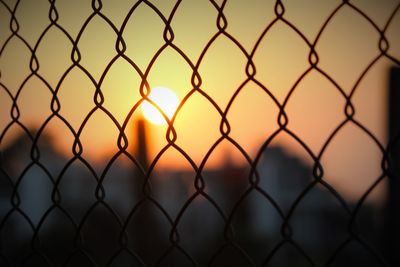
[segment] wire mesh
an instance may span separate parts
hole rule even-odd
[[[333,266],[345,266],[360,262],[366,266],[394,266],[391,256],[381,243],[366,238],[360,230],[369,222],[360,220],[360,213],[372,191],[391,177],[397,179],[391,156],[398,146],[399,135],[393,135],[385,145],[371,130],[355,117],[357,109],[353,99],[364,79],[379,62],[385,59],[398,68],[400,61],[391,51],[387,31],[400,12],[400,2],[396,2],[382,27],[352,1],[340,1],[331,11],[312,40],[295,23],[288,19],[285,1],[273,1],[273,16],[249,50],[229,30],[230,20],[225,14],[225,8],[230,1],[207,1],[216,14],[215,32],[205,45],[195,61],[175,42],[174,21],[184,1],[176,1],[168,14],[160,10],[156,1],[132,1],[119,26],[103,12],[103,0],[91,0],[91,13],[80,26],[75,38],[60,22],[58,0],[48,0],[48,24],[33,45],[21,33],[18,12],[23,0],[12,1],[0,0],[2,12],[7,13],[9,34],[1,44],[0,59],[5,57],[6,51],[17,39],[29,52],[29,74],[13,89],[0,80],[1,90],[12,104],[10,110],[1,109],[9,114],[8,121],[1,131],[2,155],[0,168],[2,207],[0,230],[0,260],[2,266],[208,266]],[[379,53],[367,64],[350,90],[345,89],[321,65],[317,45],[327,28],[344,8],[367,22],[370,28],[379,38],[375,40]],[[364,133],[379,149],[381,164],[380,174],[352,206],[325,178],[323,158],[328,147],[343,129],[351,124]],[[300,135],[290,129],[287,106],[301,84],[312,72],[317,72],[332,85],[344,101],[344,115],[316,153]],[[307,67],[291,86],[282,101],[257,76],[258,67],[254,59],[261,43],[280,22],[303,41],[308,50]],[[254,157],[233,137],[229,113],[239,94],[250,83],[256,84],[272,101],[278,110],[276,121],[277,129],[261,143]],[[308,175],[310,179],[287,207],[283,207],[272,187],[266,188],[260,184],[269,177],[268,169],[264,174],[260,166],[270,154],[282,155],[271,148],[273,141],[282,134],[286,134],[299,145],[312,160]],[[313,233],[302,239],[293,221],[299,208],[318,186],[338,204],[334,207],[343,215],[344,221],[334,221],[336,215],[324,215],[346,233],[323,255],[315,255],[301,240],[313,239]],[[245,78],[229,98],[226,107],[220,105],[203,87],[201,66],[212,45],[224,37],[241,52],[245,59],[244,73]],[[201,96],[219,115],[219,137],[209,148],[199,163],[192,159],[190,151],[179,145],[179,132],[175,127],[175,120],[195,94]],[[169,118],[149,96],[152,88],[147,79],[161,54],[171,48],[191,70],[190,90],[183,98],[173,117]],[[148,164],[131,150],[129,122],[146,100],[161,111],[168,124],[165,135],[166,144]],[[140,92],[140,100],[131,106],[122,123],[105,105],[106,97],[101,87],[109,71],[118,60],[122,60],[131,66],[140,78],[140,87],[133,89]],[[161,201],[154,195],[158,187],[168,187],[167,182],[153,177],[157,164],[169,150],[176,150],[191,167],[190,194],[173,214],[168,207],[168,197]],[[125,39],[129,33],[127,26],[142,5],[148,8],[163,22],[162,44],[144,67],[137,63],[137,59],[127,55],[129,44]],[[100,172],[85,156],[81,135],[95,113],[100,111],[111,120],[118,133],[116,144],[117,150]],[[85,55],[80,50],[80,42],[93,19],[101,19],[115,34],[113,55],[98,79],[82,62]],[[62,114],[63,103],[58,92],[74,69],[79,69],[94,87],[93,106],[77,128]],[[232,186],[232,203],[224,204],[221,195],[229,190],[228,183],[219,188],[216,195],[208,190],[214,183],[205,169],[218,145],[225,142],[233,145],[245,160],[247,170],[231,168],[214,176],[245,177]],[[55,30],[67,39],[71,48],[69,64],[55,84],[42,75],[38,52],[50,30]],[[50,115],[34,130],[21,120],[19,99],[27,83],[35,77],[51,92]],[[47,153],[42,141],[46,138],[45,128],[54,120],[60,120],[73,136],[72,154],[62,165],[54,166],[43,163]],[[273,213],[280,221],[274,230],[275,237],[265,243],[257,241],[257,231],[250,235],[251,227],[236,220],[251,216],[251,209],[247,205],[255,193],[263,199],[266,217]],[[116,162],[122,156],[129,158],[130,166],[115,176],[127,176],[133,183],[132,196],[127,200],[128,211],[124,213],[113,205],[107,176],[114,167],[119,168]],[[78,191],[75,187],[65,188],[66,175],[78,161],[92,178],[83,193],[89,204],[71,212],[65,190]],[[32,190],[42,183],[50,203],[36,219],[29,211],[29,204],[24,204],[21,187],[32,168],[42,173],[43,181],[32,181]],[[219,241],[204,241],[207,231],[207,218],[194,216],[192,210],[201,209],[198,199],[210,207],[222,223],[218,232],[210,236]],[[24,134],[18,146],[27,149],[24,163],[13,161],[12,150],[7,148],[5,137],[12,127],[18,127]],[[189,224],[200,225],[182,235],[184,218],[189,218]],[[293,179],[308,169],[300,166],[289,176]],[[16,220],[25,225],[26,236],[17,226]],[[59,215],[59,221],[52,220],[53,213]],[[10,65],[1,65],[2,74]],[[311,248],[315,250],[325,244],[321,243]],[[18,246],[12,244],[16,240],[22,240]],[[288,246],[291,250],[280,255]],[[96,42],[102,42],[100,33]],[[56,50],[70,49],[65,46]],[[169,175],[161,172],[160,177]],[[293,163],[282,161],[289,166]]]

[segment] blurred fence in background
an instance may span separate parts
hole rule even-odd
[[[1,119],[0,138],[0,266],[357,266],[399,266],[399,170],[399,51],[400,1],[376,1],[374,5],[384,7],[379,19],[368,14],[375,9],[370,1],[331,1],[329,11],[319,25],[313,25],[314,36],[288,17],[300,14],[306,22],[328,3],[304,2],[268,1],[269,10],[261,2],[245,1],[236,4],[240,13],[250,6],[266,17],[264,23],[241,28],[245,35],[261,29],[251,44],[235,37],[229,26],[251,23],[253,12],[243,21],[226,14],[231,1],[86,1],[48,1],[0,0],[1,20],[0,67]],[[188,88],[181,98],[180,106],[162,134],[164,144],[150,158],[149,145],[153,142],[148,125],[141,119],[133,119],[154,85],[148,81],[153,69],[166,50],[172,50],[189,70]],[[379,165],[373,180],[358,180],[354,189],[363,191],[355,197],[345,197],[329,180],[323,159],[328,148],[349,125],[356,128],[376,150],[377,160],[360,164],[349,163],[352,169],[363,170],[374,164]],[[335,95],[336,106],[342,112],[337,122],[324,136],[318,122],[312,123],[312,116],[318,117],[324,110],[323,104],[311,114],[298,114],[310,117],[305,131],[312,137],[305,141],[301,131],[292,130],[291,123],[297,123],[287,111],[293,95],[307,93],[298,87],[316,72],[332,88],[316,85],[320,91],[314,100],[300,102],[301,110],[327,96]],[[333,66],[340,73],[333,75],[324,66],[324,57],[320,55],[318,44],[333,20],[345,13],[364,22],[344,21],[342,26],[354,34],[330,43],[332,50],[359,41],[356,33],[367,29],[373,37],[361,40],[360,51],[371,45],[377,49],[372,55],[356,55],[358,51],[348,51],[351,56]],[[210,130],[218,133],[210,146],[200,145],[207,152],[198,160],[192,158],[191,146],[180,145],[180,132],[175,123],[195,95],[207,103],[209,109],[216,112],[217,129],[198,129],[196,117],[187,123],[193,148]],[[278,24],[298,39],[276,44],[277,50],[296,51],[298,41],[303,45],[306,58],[302,64],[282,60],[279,73],[269,72],[259,80],[258,71],[271,61],[268,56],[254,60],[262,42],[271,35]],[[103,158],[104,165],[91,161],[82,137],[85,130],[99,111],[116,132],[111,155]],[[266,96],[275,110],[273,122],[260,112],[244,119],[251,125],[233,126],[230,112],[242,92],[250,84]],[[112,67],[122,61],[131,69],[123,75],[139,77],[137,86],[127,86],[138,95],[138,100],[127,102],[128,109],[119,117],[113,109],[125,103],[118,102],[110,109],[107,97],[119,94],[119,99],[130,98],[116,90],[106,94],[103,86]],[[193,7],[193,20],[197,14],[212,23],[212,34],[202,43],[195,39],[203,34],[190,26],[196,21],[185,19],[189,38],[176,40],[180,35],[173,30],[186,25],[174,24],[182,5],[195,6],[201,2],[214,13],[208,15]],[[230,90],[224,106],[204,87],[204,75],[214,71],[222,84],[239,78],[229,71],[232,66],[238,67],[244,75],[238,86]],[[354,98],[362,93],[361,84],[381,61],[385,61],[383,81],[391,81],[373,90],[383,92],[383,98],[367,98],[364,106],[355,104]],[[276,126],[252,152],[234,137],[235,128],[253,128],[271,122]],[[214,45],[222,38],[238,51],[243,61],[230,61],[230,57],[219,59],[215,50],[211,57],[225,62],[227,68],[219,69],[221,65],[200,71],[202,64]],[[371,128],[383,128],[358,119],[359,110],[370,110],[378,101],[382,107],[391,106],[378,121],[390,120],[388,130],[378,136]],[[83,111],[86,115],[76,124],[66,114],[61,89],[75,70],[80,73],[71,88],[93,87],[89,94],[74,88],[68,94],[71,113]],[[273,91],[268,84],[276,76],[289,79],[297,65],[304,66],[287,91]],[[228,143],[243,160],[239,163],[228,154],[216,157],[223,163],[207,170],[207,163],[214,161],[213,154],[221,143]],[[141,37],[134,38],[138,32],[126,26],[137,18],[144,7],[158,22],[159,32],[153,32],[155,25],[146,24],[146,17],[138,27]],[[307,159],[295,155],[273,141],[283,135],[296,144]],[[172,150],[179,156],[171,159],[189,167],[171,167],[158,170],[156,164]],[[93,20],[101,20],[103,26],[95,29],[84,50],[81,44]],[[387,187],[377,204],[367,200],[377,187]],[[95,139],[104,134],[101,119],[87,139]],[[46,36],[52,32],[62,36],[64,43],[46,43]],[[336,161],[349,161],[346,154],[361,148],[346,142],[346,151]],[[113,48],[106,55],[95,47],[111,41]],[[340,79],[353,69],[359,70],[352,83]],[[169,67],[178,79],[188,78],[169,61]],[[308,143],[317,135],[324,138],[317,150]],[[48,109],[30,121],[23,118],[43,107]],[[46,130],[56,121],[67,132]],[[29,86],[33,90],[23,106],[21,99]],[[200,48],[197,53],[181,48],[181,44]],[[101,142],[94,145],[93,154],[107,146]],[[79,106],[84,97],[90,99],[91,106]],[[237,116],[253,107],[250,100]],[[40,87],[45,88],[46,98],[35,92]],[[33,20],[24,27],[19,23],[28,17]],[[61,144],[69,139],[68,154]],[[69,56],[67,60],[59,61],[60,54]],[[90,13],[82,17],[81,7]],[[136,58],[148,54],[148,61]],[[254,139],[251,130],[245,139]],[[307,10],[307,6],[317,6],[314,11]],[[153,54],[151,48],[160,43]],[[299,5],[292,12],[290,5]],[[341,66],[347,70],[340,74]],[[366,116],[375,117],[373,111]]]

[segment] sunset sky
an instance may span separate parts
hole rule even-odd
[[[148,72],[147,80],[150,87],[162,86],[172,89],[181,101],[193,88],[191,81],[193,72],[187,61],[171,47],[165,48],[149,70],[148,65],[156,53],[165,43],[163,36],[165,24],[158,14],[145,3],[140,3],[129,18],[127,16],[135,1],[103,1],[102,11],[120,32],[124,19],[128,19],[122,35],[127,47],[125,55],[133,61],[143,73]],[[379,55],[379,34],[369,21],[348,6],[343,6],[324,29],[315,48],[319,58],[318,67],[331,76],[348,96],[369,63]],[[304,141],[314,154],[318,154],[329,136],[345,118],[345,99],[333,83],[313,69],[301,80],[288,100],[285,108],[288,118],[287,128]],[[71,65],[72,44],[58,28],[52,27],[45,35],[37,47],[36,54],[39,64],[38,74],[46,80],[53,91],[58,90],[57,96],[61,104],[60,113],[77,132],[84,119],[95,105],[94,100],[95,86],[85,73],[77,67],[73,68],[59,85],[60,79]],[[325,179],[346,196],[353,199],[360,197],[379,175],[382,154],[371,138],[353,124],[349,122],[334,138],[322,156]],[[283,22],[278,20],[262,39],[254,53],[253,60],[256,70],[255,78],[269,90],[281,105],[294,84],[310,66],[308,60],[310,48],[300,35]],[[41,80],[34,76],[22,84],[31,72],[29,68],[31,53],[22,41],[14,36],[3,50],[0,59],[0,83],[15,96],[22,87],[17,99],[21,123],[40,127],[51,114],[52,93]],[[270,96],[254,82],[248,82],[236,97],[226,114],[232,131],[230,135],[253,159],[263,142],[279,128],[277,121],[279,109]],[[246,71],[247,58],[236,44],[221,33],[213,42],[201,60],[198,71],[202,81],[200,89],[212,98],[223,112],[236,91],[247,78]],[[199,165],[207,152],[220,136],[221,116],[211,102],[199,92],[194,92],[177,113],[174,125],[177,135],[176,143]],[[174,35],[173,44],[183,51],[194,66],[210,40],[218,31],[217,24],[218,10],[208,1],[183,0],[175,12],[171,25]],[[352,99],[355,110],[355,119],[371,131],[384,146],[387,141],[387,94],[388,70],[395,63],[382,56],[357,86]],[[228,24],[226,31],[238,41],[249,56],[263,32],[275,18],[275,1],[228,1],[223,9]],[[133,106],[141,100],[140,90],[141,78],[137,71],[121,56],[115,61],[102,80],[100,88],[104,96],[104,106],[122,125]],[[107,66],[116,55],[117,36],[108,23],[99,16],[95,16],[88,24],[80,37],[78,48],[82,57],[80,64],[99,82]],[[89,119],[80,136],[83,147],[83,156],[93,163],[104,164],[117,152],[118,128],[104,112],[97,110]],[[298,28],[310,43],[314,43],[318,33],[325,21],[341,1],[293,1],[282,1],[285,8],[284,18]],[[16,15],[19,25],[19,33],[33,49],[49,22],[49,4],[48,0],[28,1],[21,0]],[[90,1],[57,0],[58,22],[75,40],[85,21],[93,11]],[[370,17],[381,30],[399,1],[366,1],[350,1]],[[54,136],[61,151],[72,158],[73,135],[61,120],[53,118],[44,130]],[[225,140],[217,148],[206,164],[206,169],[220,166],[229,153],[237,164],[244,164],[244,158],[234,146]],[[397,11],[385,34],[390,46],[387,52],[395,58],[400,59],[400,11]],[[281,145],[312,166],[313,160],[294,138],[283,132],[273,139],[271,145]],[[151,159],[167,144],[166,137],[167,125],[149,124],[150,154]],[[156,168],[190,168],[188,162],[172,147],[161,159]],[[0,90],[0,129],[2,133],[11,120],[12,101],[2,86]],[[0,46],[10,37],[10,12],[0,3]],[[177,1],[151,1],[167,20]],[[0,149],[6,147],[21,129],[14,124],[5,134],[0,144]],[[132,138],[134,123],[142,114],[139,107],[130,120],[126,133]],[[370,198],[378,200],[384,187],[383,183]],[[16,1],[7,0],[8,7],[13,8]],[[224,1],[216,1],[219,6]]]

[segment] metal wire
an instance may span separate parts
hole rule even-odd
[[[102,0],[91,1],[92,12],[84,22],[75,38],[58,23],[59,17],[56,0],[49,0],[48,18],[50,22],[32,47],[20,32],[20,27],[16,14],[22,0],[17,0],[13,6],[4,0],[0,0],[1,4],[11,16],[9,27],[11,34],[1,46],[0,58],[13,39],[20,40],[30,52],[29,74],[20,85],[15,94],[0,80],[0,87],[12,101],[11,120],[1,132],[0,144],[12,126],[18,126],[26,135],[31,143],[30,161],[15,180],[1,164],[0,171],[6,183],[13,188],[10,200],[11,207],[0,221],[0,233],[4,231],[6,223],[14,216],[20,216],[29,226],[32,232],[29,252],[22,256],[21,266],[36,266],[39,259],[41,266],[56,266],[44,251],[40,233],[49,216],[58,210],[74,230],[73,246],[62,266],[74,265],[77,257],[81,259],[83,266],[99,266],[98,260],[93,255],[83,235],[83,229],[89,217],[101,206],[119,227],[119,239],[111,257],[106,260],[106,266],[112,266],[124,252],[132,258],[136,267],[150,265],[129,245],[133,238],[128,229],[132,219],[144,205],[150,205],[164,217],[170,227],[168,245],[160,255],[151,255],[155,266],[160,266],[174,253],[178,253],[190,266],[198,266],[202,264],[182,246],[179,228],[182,219],[197,198],[202,197],[216,210],[224,224],[223,243],[212,253],[212,257],[203,261],[210,266],[214,266],[223,252],[229,248],[242,257],[248,266],[254,266],[258,264],[236,239],[233,221],[239,209],[251,193],[257,192],[276,210],[282,221],[279,242],[264,254],[262,266],[268,266],[279,251],[285,246],[290,246],[300,254],[311,267],[319,265],[295,239],[290,223],[294,213],[307,194],[317,186],[321,186],[335,198],[348,216],[347,236],[323,264],[329,267],[350,244],[357,243],[383,266],[390,266],[387,258],[358,232],[356,222],[357,216],[371,192],[390,175],[389,151],[398,143],[399,137],[389,141],[386,146],[362,123],[354,117],[356,110],[353,97],[363,79],[376,64],[384,58],[399,66],[400,60],[389,53],[390,44],[386,35],[387,30],[400,8],[400,1],[396,6],[382,28],[370,17],[350,1],[342,1],[327,18],[313,40],[308,39],[301,30],[285,17],[286,11],[284,1],[275,1],[274,13],[275,17],[263,31],[249,52],[227,29],[229,21],[223,12],[227,1],[209,1],[218,13],[216,21],[217,32],[211,37],[196,61],[192,61],[176,43],[172,22],[182,2],[177,0],[167,18],[153,2],[144,0],[134,2],[119,28],[102,11]],[[149,97],[150,87],[147,81],[150,72],[160,56],[168,48],[174,50],[185,61],[192,71],[191,83],[192,89],[183,99],[174,116],[170,119],[163,114],[168,123],[165,146],[160,150],[148,168],[142,165],[128,149],[127,125],[143,101],[148,101],[157,106]],[[322,34],[338,12],[346,7],[366,20],[379,35],[378,45],[379,53],[366,67],[348,93],[319,65],[319,56],[316,48]],[[344,198],[324,178],[324,171],[321,160],[327,148],[343,128],[350,123],[366,134],[374,142],[381,152],[381,174],[361,197],[354,208],[349,206]],[[294,132],[287,128],[289,118],[285,109],[289,100],[300,84],[311,71],[319,73],[335,87],[345,101],[344,118],[330,134],[317,154]],[[264,152],[278,135],[286,133],[297,142],[313,160],[313,179],[294,201],[286,213],[271,195],[260,186],[260,175],[257,168]],[[308,67],[298,78],[281,103],[268,87],[256,78],[257,68],[253,59],[261,42],[278,22],[283,23],[302,39],[309,49]],[[259,147],[257,155],[252,159],[246,150],[230,135],[231,127],[227,115],[240,92],[251,82],[260,87],[271,99],[279,110],[277,121],[278,129]],[[246,59],[245,79],[230,98],[226,108],[221,108],[217,103],[202,87],[202,78],[198,70],[211,46],[221,37],[225,37],[238,48]],[[177,143],[177,131],[174,127],[175,118],[194,93],[198,93],[215,108],[220,117],[220,137],[209,149],[199,165]],[[223,141],[231,143],[243,155],[250,169],[246,186],[229,213],[225,212],[220,203],[205,191],[207,184],[203,172],[206,164],[217,147]],[[196,176],[193,181],[194,191],[174,218],[152,194],[151,179],[156,165],[168,150],[176,150],[187,160]],[[134,18],[134,12],[141,6],[147,6],[164,22],[163,43],[143,71],[134,60],[126,55],[127,46],[123,36],[128,22]],[[142,98],[131,109],[121,125],[116,118],[104,105],[105,97],[101,89],[102,84],[110,69],[118,59],[125,60],[137,73],[141,79],[139,91]],[[120,156],[126,156],[144,178],[141,197],[135,204],[125,219],[107,202],[104,178]],[[99,175],[93,167],[82,154],[83,146],[80,139],[84,128],[96,111],[101,111],[112,121],[119,132],[117,146],[118,150]],[[78,45],[86,28],[95,17],[103,20],[115,33],[115,55],[109,62],[98,80],[81,63],[82,55]],[[93,99],[95,105],[86,116],[76,132],[69,121],[60,114],[61,102],[58,94],[61,86],[73,69],[79,69],[88,77],[95,88]],[[60,187],[66,172],[76,162],[83,164],[91,174],[96,183],[95,200],[85,212],[81,220],[76,220],[63,205]],[[38,143],[47,125],[55,119],[61,120],[73,136],[72,156],[56,177],[42,162]],[[70,64],[54,87],[39,73],[40,62],[37,56],[38,47],[43,43],[44,36],[52,29],[56,29],[66,37],[72,46]],[[18,188],[24,176],[33,167],[41,168],[52,185],[51,204],[37,224],[22,210]],[[17,102],[26,83],[36,76],[47,88],[52,96],[50,105],[51,113],[34,134],[20,119],[20,109]],[[6,256],[7,241],[0,235],[0,258],[5,267],[16,265]]]

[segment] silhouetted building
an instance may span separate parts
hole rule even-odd
[[[37,130],[30,129],[32,138],[25,133],[17,136],[2,152],[1,166],[2,172],[2,183],[9,185],[5,188],[10,188],[12,182],[15,190],[14,196],[12,190],[2,191],[2,200],[9,202],[12,200],[19,203],[18,208],[27,215],[34,225],[38,224],[40,220],[53,203],[51,198],[55,180],[65,160],[65,159],[56,149],[52,137],[42,133],[34,148],[33,141]],[[18,230],[18,234],[22,236],[32,234],[32,230],[26,227],[26,221],[21,219],[16,222],[16,228],[22,227]],[[7,203],[5,206],[11,207]]]
[[[77,159],[62,173],[68,161],[56,151],[50,137],[43,136],[38,144],[40,151],[40,160],[48,170],[54,180],[61,179],[58,188],[61,199],[60,205],[72,219],[74,223],[63,213],[52,212],[40,232],[40,238],[53,244],[42,250],[56,264],[62,265],[73,250],[77,250],[76,238],[84,240],[78,246],[101,266],[122,249],[129,249],[139,257],[115,257],[115,264],[138,265],[141,260],[147,265],[154,265],[161,256],[171,250],[163,260],[163,264],[170,266],[187,266],[187,258],[172,245],[171,241],[176,241],[178,246],[188,253],[202,266],[206,266],[217,251],[221,252],[213,258],[215,266],[246,266],[247,262],[232,244],[237,245],[252,258],[257,266],[262,264],[266,256],[283,240],[287,241],[273,258],[272,266],[309,266],[290,242],[294,242],[319,264],[323,265],[327,259],[341,243],[349,237],[348,226],[350,218],[331,193],[318,183],[309,190],[309,186],[314,180],[311,168],[300,159],[290,155],[282,147],[270,147],[266,149],[256,167],[258,183],[251,174],[251,166],[234,164],[228,160],[221,168],[208,170],[197,173],[193,170],[161,170],[150,175],[151,190],[146,191],[145,182],[148,169],[148,142],[145,121],[140,121],[134,126],[132,142],[136,145],[132,153],[144,171],[140,170],[131,162],[115,161],[103,178],[101,185],[88,168]],[[21,208],[36,225],[45,212],[53,203],[51,198],[54,185],[44,172],[36,171],[25,174],[22,179],[29,179],[30,183],[21,181],[17,187],[21,203]],[[5,184],[4,170],[11,177],[18,178],[23,169],[33,161],[29,154],[33,144],[27,136],[21,135],[2,154],[0,181]],[[12,249],[15,255],[25,253],[24,243],[28,254],[33,233],[22,219],[21,223],[14,223],[13,237],[25,227],[24,242]],[[346,264],[351,257],[363,262],[369,267],[369,259],[361,257],[365,250],[348,246],[341,252],[338,263]],[[366,231],[379,232],[371,220],[372,208],[365,203],[363,215],[356,217]],[[13,185],[0,189],[0,207],[7,207],[0,214],[4,214],[11,209],[10,201]],[[87,259],[78,253],[70,259],[74,266],[84,266]],[[204,191],[196,191],[195,185],[204,182]],[[98,193],[104,189],[104,200]],[[79,231],[74,224],[82,226]],[[175,226],[177,233],[172,231]]]

